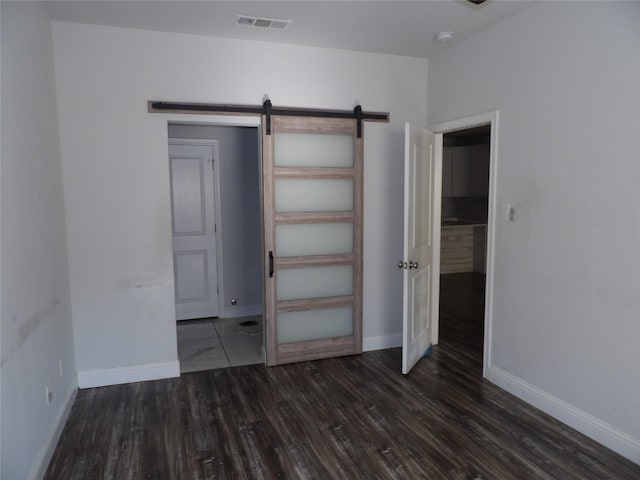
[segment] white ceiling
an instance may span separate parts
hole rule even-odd
[[[46,5],[51,18],[56,20],[212,36],[343,49],[426,58],[439,49],[452,45],[530,6],[536,1],[490,0],[478,7],[464,0],[403,1],[399,0],[373,1],[267,1],[202,1],[182,0],[160,1],[98,1],[47,1]],[[233,26],[237,14],[294,20],[287,30],[278,30]],[[434,36],[443,29],[455,32],[454,40],[444,45],[435,42]]]

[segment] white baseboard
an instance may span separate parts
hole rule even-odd
[[[391,335],[381,336],[363,337],[363,351],[371,351],[398,347],[402,347],[402,334],[395,334]]]
[[[178,360],[173,362],[168,362],[138,365],[107,369],[84,371],[78,372],[78,383],[80,389],[112,385],[176,377],[180,376],[180,368]]]
[[[67,394],[55,421],[52,426],[47,441],[37,456],[34,462],[27,478],[33,480],[42,479],[45,474],[52,457],[65,424],[68,418],[77,393],[77,386],[74,382]]]
[[[487,379],[512,394],[529,403],[587,436],[634,462],[640,464],[640,439],[635,438],[624,432],[556,397],[495,366],[489,366]]]
[[[263,315],[263,307],[261,303],[256,305],[245,305],[225,306],[220,314],[220,318],[235,318],[248,316]]]

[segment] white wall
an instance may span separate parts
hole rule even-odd
[[[176,360],[167,149],[167,115],[148,114],[146,102],[152,99],[259,105],[267,93],[275,105],[340,109],[351,109],[360,102],[366,110],[391,112],[391,124],[365,124],[365,166],[364,325],[365,349],[397,345],[401,330],[401,274],[394,266],[402,252],[402,201],[403,121],[423,124],[426,117],[426,60],[341,51],[67,23],[52,22],[67,214],[76,360],[82,379],[84,371],[119,373],[120,369],[148,364],[172,367],[163,372],[169,374]]]
[[[51,31],[46,12],[41,4],[2,2],[1,53],[1,125],[2,131],[1,154],[1,328],[2,334],[0,378],[1,390],[1,440],[0,477],[8,479],[35,478],[40,468],[46,466],[77,385],[74,363],[62,176],[58,137]],[[46,406],[45,386],[52,388],[52,403]],[[63,377],[59,372],[59,358],[63,365]]]
[[[428,120],[430,125],[470,115],[500,109],[496,201],[515,204],[515,223],[497,223],[495,250],[495,276],[492,359],[490,378],[640,463],[640,13],[640,4],[629,2],[544,2],[429,59],[428,96]]]
[[[169,129],[169,136],[174,138],[217,139],[219,148],[216,173],[219,177],[221,218],[217,222],[222,235],[219,247],[222,251],[222,263],[223,281],[221,287],[221,317],[233,317],[262,313],[262,235],[261,222],[258,129],[254,127],[211,126],[187,124],[170,124]],[[237,299],[237,305],[231,305],[231,299]]]

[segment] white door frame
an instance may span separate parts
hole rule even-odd
[[[495,230],[497,217],[496,189],[497,185],[498,145],[498,132],[499,110],[493,111],[440,123],[429,127],[434,133],[444,133],[471,128],[482,125],[490,124],[491,135],[490,142],[489,186],[487,232],[487,243],[485,301],[484,326],[483,369],[483,377],[486,378],[492,361],[492,339],[493,307]],[[437,341],[439,330],[439,316],[433,321],[434,337]],[[441,218],[437,216],[433,220],[439,231]],[[435,181],[442,183],[442,170],[435,172],[441,177]]]
[[[222,252],[223,248],[222,241],[222,222],[220,198],[219,157],[219,151],[218,140],[212,139],[199,139],[168,137],[168,145],[182,145],[205,146],[211,147],[213,154],[213,179],[214,183],[213,187],[214,193],[214,235],[216,247],[216,257],[218,310],[218,315],[222,316],[224,312],[224,304],[221,304],[220,299],[224,297]],[[174,283],[175,281],[175,270],[174,272]]]

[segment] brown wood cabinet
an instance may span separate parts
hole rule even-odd
[[[440,274],[475,272],[486,274],[486,224],[478,223],[477,224],[445,226],[441,226],[440,267]]]
[[[461,226],[442,226],[441,231],[441,246],[440,269],[441,274],[455,273],[472,272],[474,268],[474,226],[470,225],[463,225]]]

